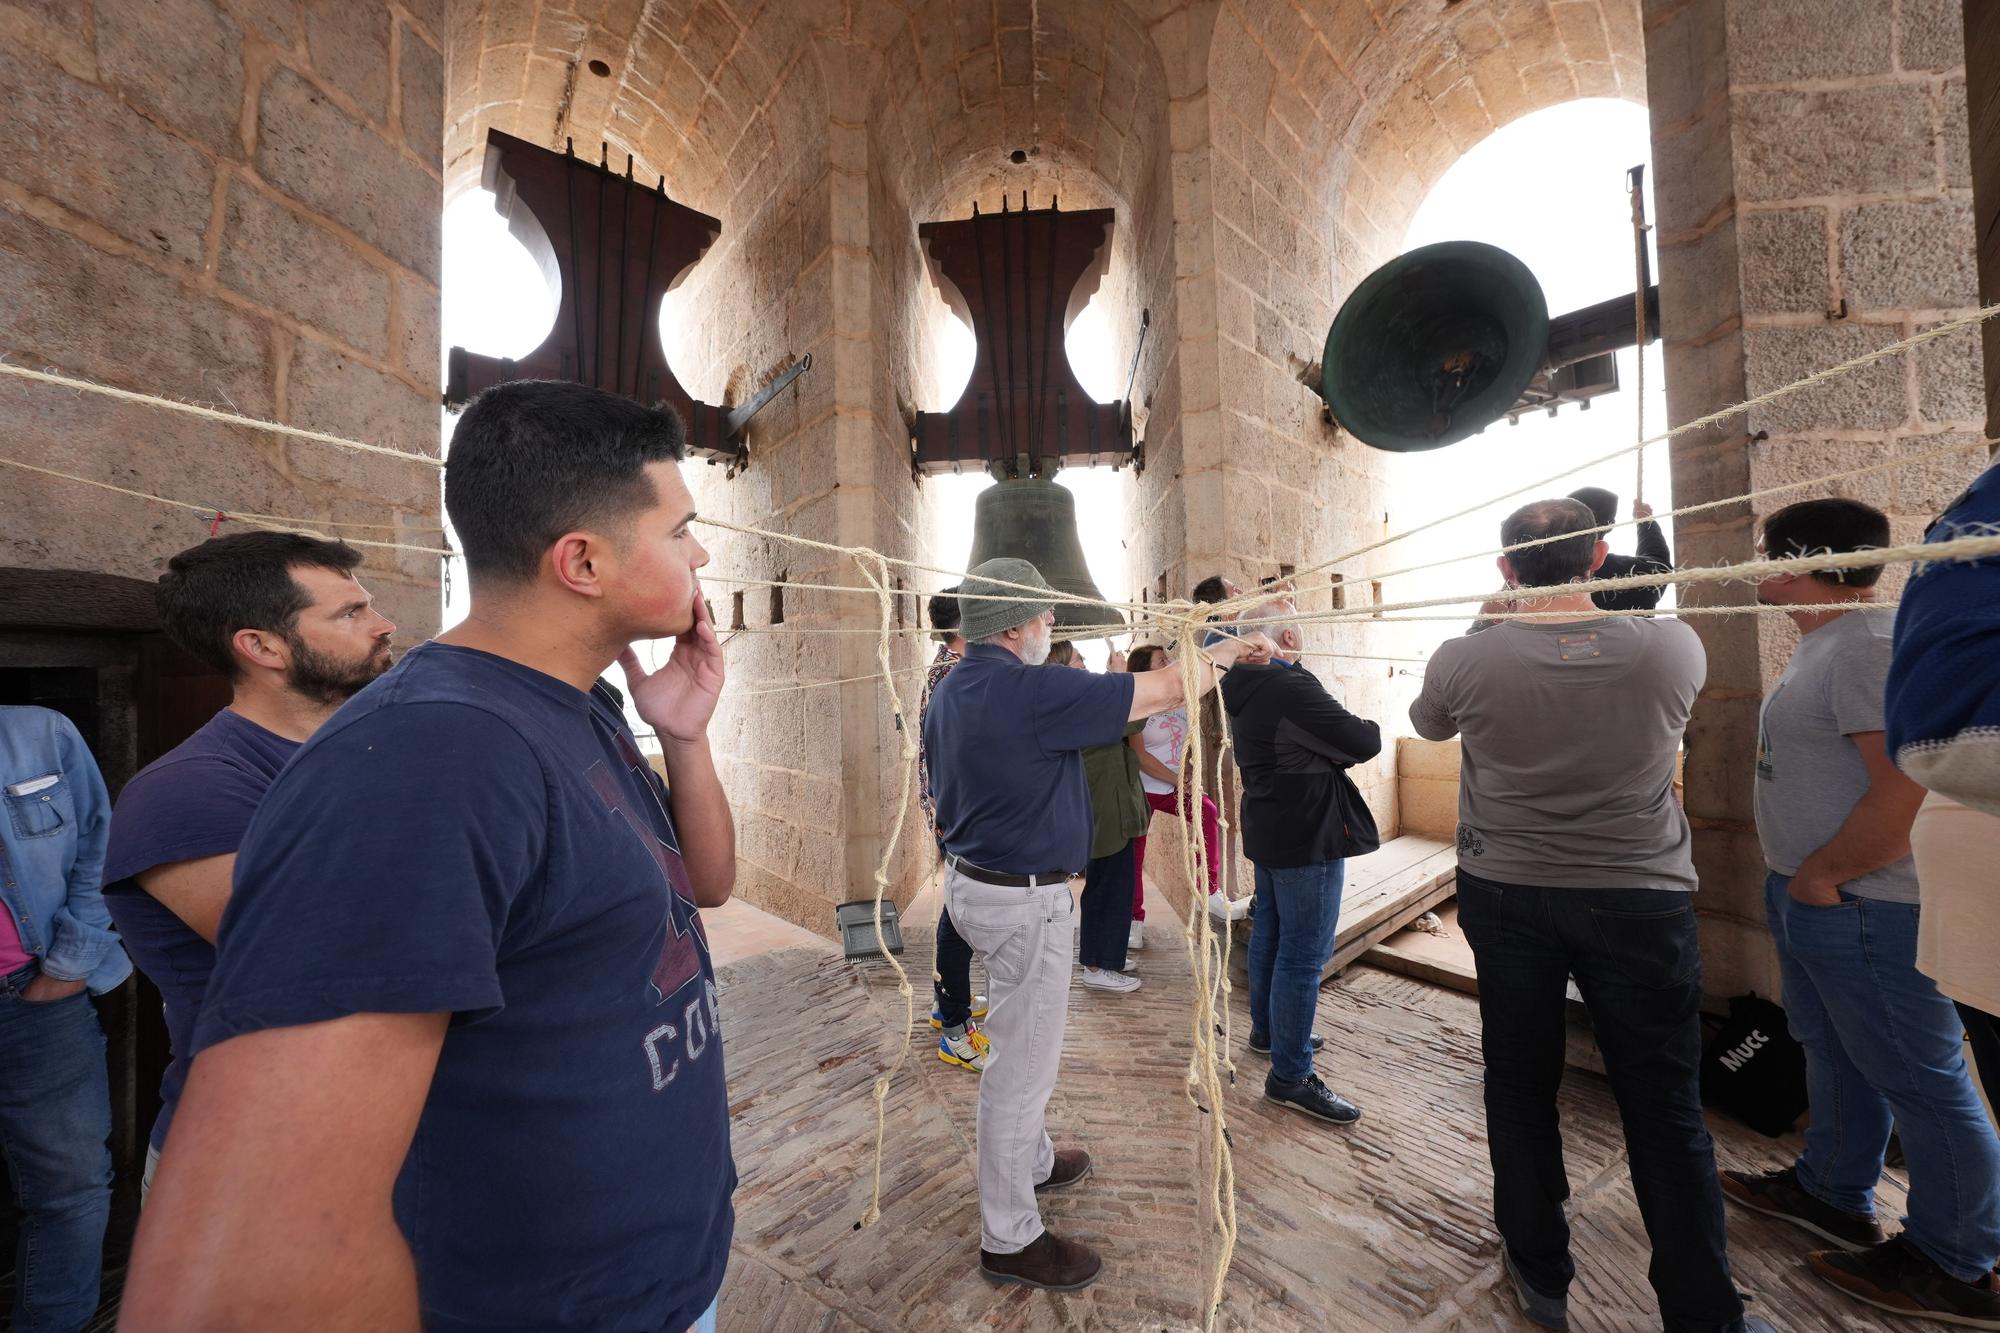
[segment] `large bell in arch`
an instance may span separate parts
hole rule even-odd
[[[1344,303],[1329,332],[1322,360],[1322,395],[1341,427],[1372,447],[1399,452],[1427,450],[1454,443],[1480,430],[1514,405],[1545,362],[1551,324],[1543,291],[1526,265],[1503,249],[1477,242],[1453,241],[1418,248],[1373,271]]]
[[[1014,557],[1033,563],[1053,589],[1098,601],[1105,600],[1090,575],[1080,544],[1074,498],[1067,488],[1043,478],[1000,480],[977,496],[969,569],[995,557]],[[1108,608],[1058,601],[1055,605],[1056,625],[1054,639],[1076,638],[1068,631],[1126,624],[1121,614]],[[1084,637],[1099,637],[1112,631],[1100,629]]]

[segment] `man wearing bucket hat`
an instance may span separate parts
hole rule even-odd
[[[1057,1237],[1042,1227],[1036,1194],[1076,1184],[1090,1173],[1090,1157],[1082,1148],[1056,1151],[1044,1129],[1044,1111],[1057,1077],[1067,1012],[1076,913],[1069,882],[1089,861],[1093,817],[1080,751],[1119,743],[1128,723],[1184,704],[1180,672],[1110,673],[1035,670],[1049,657],[1055,597],[1034,564],[996,557],[973,569],[959,589],[965,657],[936,688],[924,727],[938,832],[946,854],[944,901],[956,928],[986,960],[990,1009],[986,1029],[995,1050],[981,1082],[977,1119],[977,1163],[982,1219],[981,1269],[989,1279],[1057,1290],[1086,1288],[1101,1274],[1102,1260],[1089,1246]],[[1203,693],[1214,686],[1214,669],[1203,664],[1196,682]],[[1210,654],[1225,664],[1241,650],[1231,642]]]

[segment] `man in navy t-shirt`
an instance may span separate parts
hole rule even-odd
[[[244,840],[186,1090],[138,1237],[123,1309],[136,1327],[680,1330],[711,1321],[733,1234],[733,1168],[715,987],[698,908],[726,902],[735,873],[733,824],[705,733],[724,679],[722,652],[702,603],[680,424],[671,415],[576,383],[516,382],[488,390],[459,419],[445,472],[445,504],[465,553],[473,599],[467,620],[358,694],[303,747],[269,790]],[[636,710],[660,735],[667,784],[649,766],[597,676],[619,660]],[[648,674],[628,645],[670,635],[679,641],[665,666]]]
[[[186,1076],[195,1024],[215,961],[214,943],[242,837],[266,790],[295,751],[344,701],[391,667],[391,624],[352,575],[363,557],[347,544],[291,533],[257,531],[210,539],[173,557],[155,592],[164,632],[190,655],[232,678],[232,702],[175,749],[150,764],[126,784],[117,800],[104,876],[104,897],[134,962],[162,993],[173,1058],[161,1082],[162,1108],[152,1130],[141,1194],[147,1191]]]
[[[958,932],[986,958],[990,1009],[986,1028],[996,1051],[980,1082],[976,1146],[982,1222],[981,1269],[992,1280],[1057,1290],[1080,1290],[1101,1276],[1102,1260],[1091,1247],[1044,1230],[1035,1196],[1075,1184],[1090,1173],[1091,1160],[1085,1149],[1056,1150],[1045,1129],[1045,1108],[1058,1074],[1067,1010],[1076,920],[1069,882],[1090,860],[1092,808],[1080,751],[1121,742],[1128,722],[1182,705],[1184,686],[1179,672],[1098,674],[1038,669],[1049,655],[1053,598],[1038,570],[1024,559],[995,558],[979,565],[961,585],[961,633],[969,644],[966,655],[931,695],[924,730],[938,833],[946,854],[944,901]],[[1202,690],[1213,687],[1213,668],[1200,667]],[[1232,642],[1214,654],[1226,660],[1241,648]]]

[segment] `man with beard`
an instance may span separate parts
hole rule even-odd
[[[344,701],[390,667],[392,624],[377,612],[352,573],[363,557],[346,544],[291,533],[251,532],[211,539],[173,557],[155,592],[165,633],[193,657],[231,676],[232,701],[192,736],[127,782],[116,804],[105,870],[105,899],[135,961],[162,992],[173,1058],[161,1082],[162,1107],[150,1139],[141,1197],[149,1187],[185,1080],[193,1032],[215,962],[215,941],[240,843],[263,794],[292,755]]]
[[[457,420],[444,473],[445,504],[470,572],[466,621],[410,652],[320,729],[275,780],[247,831],[193,1048],[197,1053],[136,1243],[121,1313],[132,1328],[298,1330],[684,1329],[711,1326],[733,1234],[733,1167],[714,974],[697,908],[725,903],[735,880],[734,826],[706,733],[725,677],[721,648],[703,603],[681,424],[674,415],[579,383],[515,381],[487,390]],[[597,677],[618,660],[635,710],[659,737],[664,785]],[[662,667],[647,672],[631,645],[672,636],[678,642]]]

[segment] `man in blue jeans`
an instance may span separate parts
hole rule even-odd
[[[1870,607],[1880,567],[1776,576],[1760,583],[1759,600],[1788,608],[1803,637],[1786,669],[1763,703],[1755,791],[1756,819],[1768,868],[1767,912],[1779,956],[1789,1028],[1805,1048],[1811,1115],[1804,1153],[1782,1171],[1724,1173],[1724,1192],[1745,1207],[1786,1220],[1839,1248],[1810,1254],[1809,1263],[1824,1279],[1871,1306],[2000,1330],[2000,1296],[1991,1267],[2000,1251],[2000,1144],[1975,1090],[1962,1050],[1963,1025],[1953,1005],[1917,967],[1918,889],[1909,836],[1924,791],[1897,770],[1885,746],[1885,687],[1892,657],[1893,615]],[[1762,549],[1772,557],[1886,547],[1892,539],[1887,515],[1857,501],[1826,498],[1785,507],[1764,521]],[[1892,1127],[1899,1129],[1909,1172],[1908,1215],[1898,1236],[1887,1240],[1874,1212],[1874,1191]]]
[[[101,897],[100,881],[110,823],[110,801],[95,761],[75,727],[60,714],[37,707],[0,707],[0,850],[0,1143],[23,1211],[15,1260],[16,1292],[10,1327],[18,1333],[76,1333],[96,1312],[112,1170],[106,1142],[112,1127],[104,1034],[88,997],[119,985],[132,971]]]
[[[1255,867],[1255,901],[1248,958],[1253,1052],[1268,1053],[1273,1063],[1265,1084],[1266,1099],[1325,1122],[1344,1125],[1359,1120],[1360,1110],[1327,1087],[1315,1071],[1312,1057],[1320,1042],[1312,1033],[1322,969],[1333,951],[1347,857],[1374,851],[1380,843],[1371,814],[1345,770],[1380,753],[1379,726],[1347,711],[1297,661],[1303,642],[1291,602],[1275,599],[1244,618],[1258,623],[1276,647],[1268,665],[1237,665],[1225,677],[1220,691],[1243,781],[1243,848]]]
[[[1557,1097],[1564,1072],[1566,987],[1573,975],[1588,1008],[1623,1125],[1633,1186],[1652,1248],[1649,1273],[1667,1333],[1769,1333],[1770,1323],[1745,1313],[1728,1264],[1722,1199],[1699,1097],[1701,966],[1691,898],[1696,885],[1689,825],[1672,792],[1676,753],[1707,666],[1701,643],[1689,626],[1671,619],[1603,618],[1585,583],[1607,554],[1590,509],[1572,498],[1524,505],[1501,524],[1503,547],[1500,570],[1510,588],[1550,590],[1509,600],[1511,610],[1551,613],[1547,619],[1505,621],[1439,646],[1409,714],[1417,734],[1434,741],[1462,737],[1458,883],[1459,921],[1473,950],[1479,985],[1488,1134],[1503,1262],[1525,1315],[1542,1328],[1567,1329],[1567,1289],[1574,1276]]]

